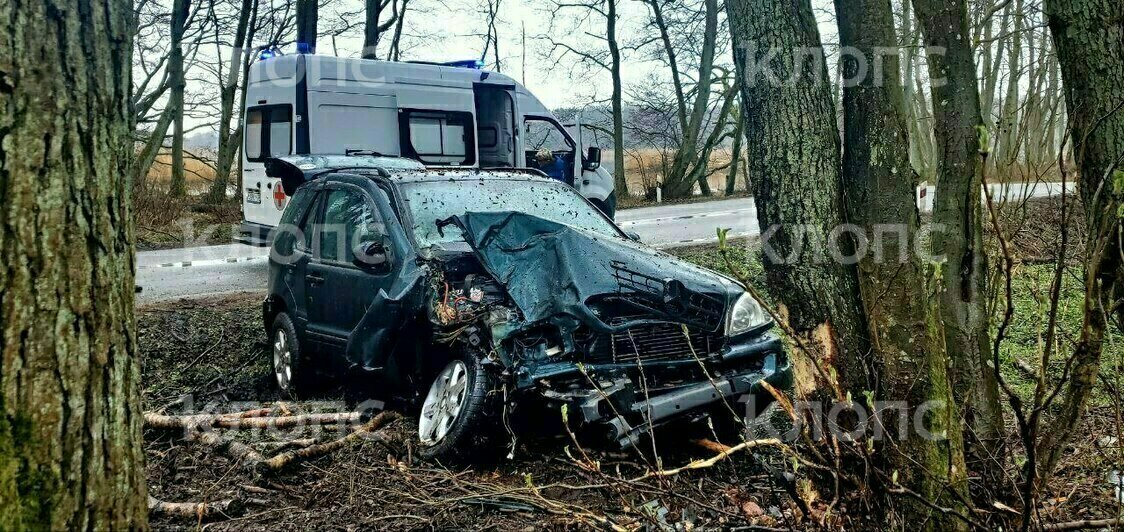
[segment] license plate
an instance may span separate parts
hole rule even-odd
[[[246,191],[246,198],[247,202],[255,204],[261,204],[261,193],[260,189],[252,188],[248,188]]]

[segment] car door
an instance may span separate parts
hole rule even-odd
[[[304,331],[308,322],[306,287],[307,266],[312,257],[312,246],[315,226],[319,224],[323,199],[316,186],[307,186],[298,190],[289,208],[285,213],[277,230],[274,245],[271,250],[271,260],[276,266],[270,274],[280,276],[280,283],[271,279],[269,285],[282,287],[287,292],[281,295],[284,299],[299,330]]]
[[[306,267],[306,290],[310,335],[327,348],[345,348],[350,335],[380,291],[388,288],[393,283],[394,267],[391,260],[381,265],[359,266],[355,264],[355,246],[362,242],[385,241],[386,223],[368,192],[356,186],[344,184],[328,184],[322,192],[323,202],[321,222],[315,229],[313,257]]]

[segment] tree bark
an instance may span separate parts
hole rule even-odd
[[[613,125],[614,159],[614,183],[617,196],[628,196],[628,184],[625,172],[624,150],[623,87],[621,69],[622,58],[617,35],[617,26],[618,18],[617,9],[619,0],[607,0],[606,23],[606,36],[610,57],[610,70],[612,81],[612,92],[611,101]]]
[[[172,6],[170,55],[168,65],[170,72],[171,93],[169,104],[173,109],[173,133],[171,159],[171,180],[169,190],[170,195],[174,197],[182,197],[186,195],[186,181],[184,161],[184,95],[186,82],[184,72],[184,58],[182,44],[186,23],[190,7],[190,0],[173,0]]]
[[[725,186],[725,195],[730,196],[734,194],[736,190],[738,169],[740,161],[742,157],[742,147],[744,132],[744,121],[740,106],[733,114],[736,122],[731,153],[732,153]]]
[[[1124,6],[1118,0],[1047,0],[1045,9],[1055,45],[1070,122],[1073,151],[1079,174],[1079,191],[1086,208],[1089,235],[1086,262],[1086,289],[1084,325],[1076,350],[1072,375],[1056,414],[1046,425],[1049,429],[1039,447],[1041,476],[1047,479],[1074,433],[1098,377],[1107,316],[1120,322],[1121,300],[1124,295],[1124,266],[1121,262],[1120,235],[1120,211],[1124,198],[1124,67],[1124,33],[1120,24],[1124,17]]]
[[[312,54],[316,53],[316,49],[318,32],[318,0],[296,0],[296,16],[297,38],[298,51],[305,53]]]
[[[918,181],[909,161],[909,138],[897,56],[880,52],[896,46],[893,13],[890,0],[834,0],[842,46],[852,48],[856,55],[846,56],[842,65],[844,122],[843,178],[849,220],[865,232],[865,240],[883,253],[865,252],[859,260],[859,281],[874,351],[875,399],[886,401],[905,401],[912,411],[924,404],[939,405],[931,410],[929,433],[947,433],[945,440],[927,438],[911,429],[895,445],[879,444],[876,462],[887,471],[899,471],[897,482],[938,505],[963,511],[962,497],[967,497],[967,480],[959,422],[950,385],[938,306],[931,304],[926,271],[918,256],[912,252],[919,233],[919,216],[914,194]],[[903,528],[912,523],[927,523],[931,529],[963,529],[963,522],[950,516],[932,515],[929,507],[912,500],[902,500],[899,521],[887,528]],[[883,420],[886,426],[896,426],[896,420]]]
[[[953,394],[967,424],[965,435],[967,449],[973,463],[992,463],[999,452],[1003,423],[998,401],[998,387],[991,361],[989,318],[986,305],[987,259],[982,238],[981,172],[982,168],[981,142],[986,143],[986,127],[982,120],[976,67],[967,24],[966,0],[912,0],[928,46],[944,50],[943,54],[930,54],[928,59],[937,150],[937,187],[934,202],[933,253],[944,258],[940,268],[940,300],[946,347],[951,362]]]
[[[365,13],[366,17],[364,31],[364,43],[362,53],[363,59],[377,59],[377,46],[380,35],[380,31],[379,22],[384,4],[382,0],[365,0]]]
[[[835,112],[824,62],[808,59],[797,64],[793,58],[808,50],[822,50],[818,29],[809,1],[777,2],[770,0],[729,0],[727,4],[741,91],[753,192],[766,251],[764,260],[768,288],[778,303],[780,315],[805,345],[812,346],[821,365],[837,372],[843,384],[817,379],[814,365],[804,356],[794,356],[797,396],[808,397],[820,390],[868,389],[865,368],[870,361],[869,344],[859,294],[856,268],[827,254],[826,240],[845,223]],[[853,242],[845,232],[838,235],[836,250],[843,256],[853,256]],[[841,394],[828,393],[833,400],[842,400]]]
[[[0,251],[0,406],[0,530],[108,530],[147,529],[146,495],[134,313],[134,258],[130,189],[132,156],[131,55],[135,19],[129,1],[57,2],[7,0],[0,4]]]

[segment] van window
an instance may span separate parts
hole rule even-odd
[[[400,117],[400,131],[403,142],[402,151],[404,156],[416,159],[428,165],[469,166],[475,164],[475,140],[472,114],[465,112],[451,112],[411,110],[404,110]]]
[[[268,157],[292,154],[292,111],[290,105],[273,105],[248,109],[246,117],[245,140],[245,153],[248,161],[257,162],[262,161]]]

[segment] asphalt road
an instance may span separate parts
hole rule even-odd
[[[227,245],[144,252],[138,253],[137,283],[143,290],[137,297],[140,305],[175,298],[245,291],[263,291],[267,281],[267,249],[232,244]],[[729,228],[731,237],[753,236],[759,234],[756,210],[751,197],[707,202],[656,206],[618,211],[617,222],[626,231],[635,231],[645,243],[660,248],[678,247],[716,242],[716,228]],[[1033,187],[1014,185],[993,189],[994,196],[1013,201],[1028,197],[1042,197],[1060,193],[1060,184],[1040,184]],[[925,211],[931,210],[933,191],[931,187],[918,194],[919,206]]]

